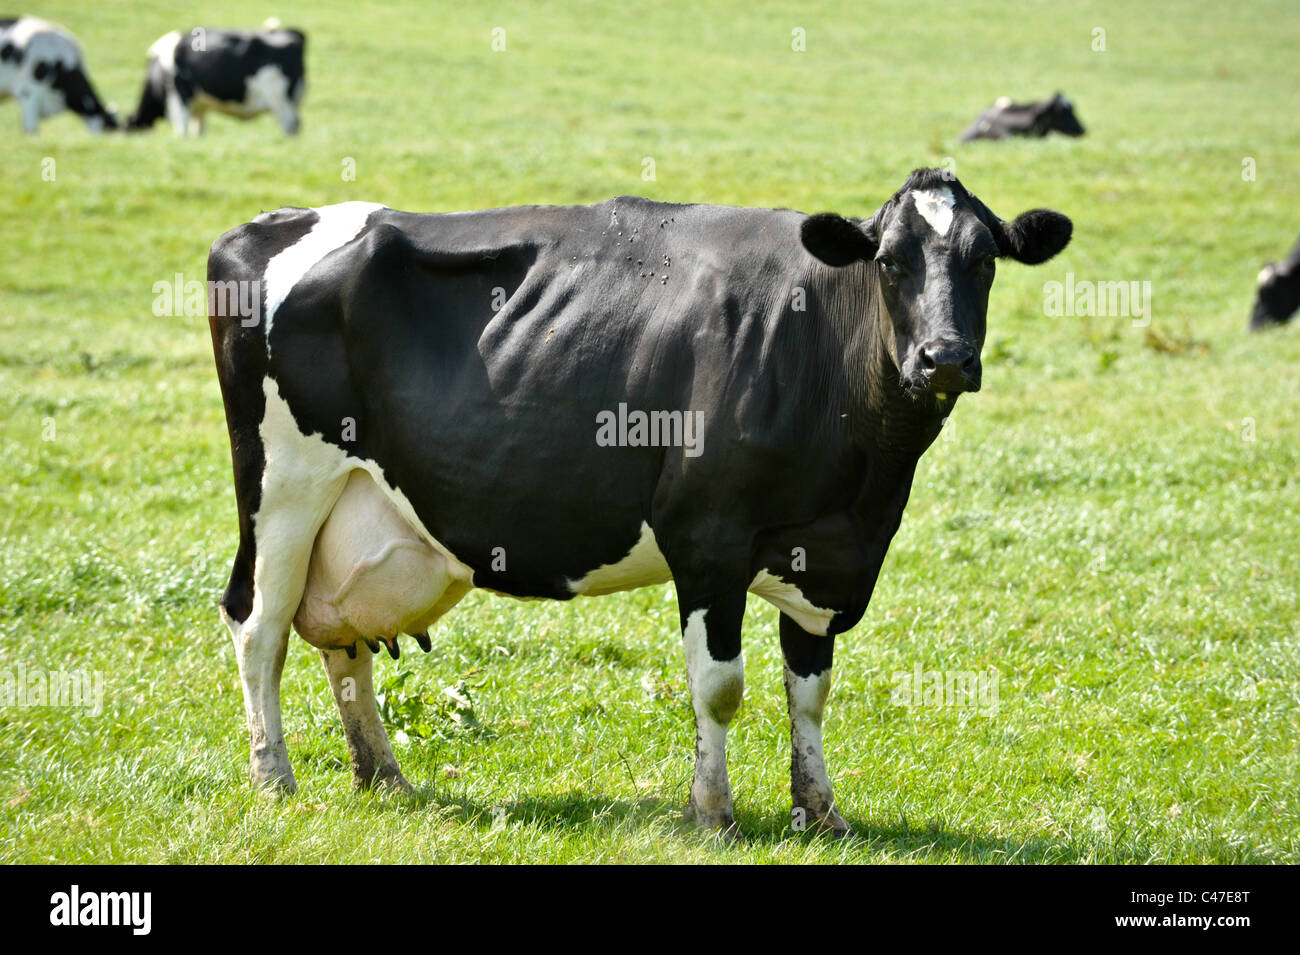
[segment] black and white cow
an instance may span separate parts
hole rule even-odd
[[[83,117],[88,128],[94,133],[119,126],[115,113],[103,105],[89,81],[80,47],[71,34],[58,25],[33,17],[0,18],[0,98],[12,96],[19,103],[24,131],[34,135],[41,119],[69,110]]]
[[[245,119],[270,111],[287,134],[297,134],[300,124],[298,109],[305,91],[304,57],[306,36],[300,31],[283,28],[268,20],[269,28],[256,32],[197,28],[186,34],[174,31],[157,40],[148,51],[148,71],[138,108],[128,121],[129,130],[149,129],[166,115],[178,136],[202,132],[204,115],[211,110]]]
[[[690,807],[699,826],[729,830],[734,826],[724,738],[743,695],[741,623],[749,592],[778,608],[791,724],[793,802],[832,833],[850,831],[836,810],[820,741],[835,638],[861,619],[909,495],[915,466],[962,392],[979,389],[987,303],[998,257],[1039,264],[1068,244],[1072,223],[1058,212],[1037,209],[1005,223],[945,172],[920,169],[868,219],[621,198],[581,207],[522,207],[449,214],[411,214],[364,202],[267,212],[219,238],[211,248],[212,334],[232,447],[241,538],[221,610],[237,651],[251,736],[253,782],[295,787],[281,724],[279,688],[290,626],[320,651],[344,724],[356,784],[406,785],[377,714],[369,654],[409,633],[428,649],[427,628],[475,586],[515,597],[573,598],[674,581],[698,736]],[[219,303],[239,288],[258,288],[258,314],[234,317]]]
[[[1259,273],[1257,279],[1257,295],[1250,323],[1251,331],[1287,323],[1300,307],[1300,241],[1297,242],[1281,265],[1269,261]]]
[[[979,117],[960,137],[962,142],[980,139],[1001,139],[1013,136],[1044,137],[1050,132],[1059,132],[1072,137],[1082,136],[1086,131],[1075,114],[1072,102],[1058,91],[1052,98],[1035,103],[1015,104],[1007,97],[1000,98]]]

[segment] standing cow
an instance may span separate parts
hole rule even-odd
[[[980,139],[1001,139],[1013,136],[1044,137],[1050,132],[1057,132],[1073,137],[1084,136],[1085,129],[1075,114],[1072,102],[1058,91],[1051,99],[1025,104],[1015,104],[1007,97],[1001,97],[964,131],[960,138],[962,142]]]
[[[184,35],[175,31],[162,36],[148,50],[148,70],[138,108],[128,120],[128,130],[149,129],[166,115],[178,136],[202,133],[204,116],[210,109],[244,119],[271,111],[287,134],[297,134],[300,124],[298,109],[305,91],[305,34],[268,21],[268,28],[257,32],[197,28]]]
[[[1300,307],[1300,241],[1299,240],[1282,263],[1267,262],[1257,276],[1257,295],[1249,328],[1254,331],[1288,322]]]
[[[116,115],[102,104],[87,76],[81,49],[73,36],[61,27],[34,17],[0,19],[0,98],[12,96],[19,104],[24,132],[34,135],[41,119],[69,110],[83,117],[88,128],[95,133],[119,127]]]
[[[835,807],[820,740],[835,638],[862,618],[909,494],[915,467],[962,392],[979,389],[988,297],[998,257],[1039,264],[1068,244],[1072,223],[1060,213],[1037,209],[1005,223],[945,172],[919,169],[868,219],[618,198],[595,205],[420,215],[363,202],[265,213],[216,240],[208,262],[215,302],[210,321],[233,455],[241,538],[221,610],[237,652],[251,737],[251,779],[292,791],[295,783],[281,726],[279,689],[290,626],[319,650],[345,726],[355,783],[406,786],[377,713],[369,654],[409,633],[428,649],[427,628],[475,586],[513,596],[567,599],[674,581],[698,736],[690,808],[700,827],[732,831],[734,824],[724,741],[743,692],[741,625],[748,592],[778,608],[792,736],[791,795],[813,822],[838,835],[850,832]],[[237,288],[260,289],[257,315],[226,307]]]

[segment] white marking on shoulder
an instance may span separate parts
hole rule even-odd
[[[319,218],[310,231],[295,243],[271,258],[267,264],[263,280],[266,299],[265,312],[265,331],[269,347],[269,336],[276,311],[292,289],[307,271],[326,255],[350,241],[358,235],[373,212],[386,207],[377,203],[353,201],[314,209]]]
[[[1009,107],[1012,103],[1010,97],[1002,96],[995,101],[995,107],[1002,109]]]
[[[643,521],[639,538],[625,557],[615,563],[603,565],[576,580],[572,579],[567,581],[570,590],[575,594],[595,596],[666,582],[672,578],[664,557],[658,547],[654,532],[648,523]]]
[[[749,592],[761,597],[789,616],[807,632],[817,635],[825,635],[835,611],[815,606],[804,596],[797,586],[765,570],[759,570],[749,588]]]
[[[1264,266],[1257,275],[1257,285],[1262,285],[1273,275],[1276,267],[1271,263]]]
[[[182,34],[178,31],[172,31],[162,36],[149,47],[148,54],[149,58],[156,59],[167,71],[175,71],[175,53],[182,39]]]
[[[917,211],[938,234],[946,235],[952,221],[955,198],[949,188],[942,187],[936,190],[912,190],[911,194]]]

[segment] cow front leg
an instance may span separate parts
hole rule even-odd
[[[735,824],[726,760],[726,733],[743,697],[744,669],[740,637],[746,595],[742,592],[724,598],[699,601],[681,600],[681,612],[688,681],[696,721],[696,757],[688,813],[699,828],[719,831],[732,838],[740,836]]]
[[[40,105],[40,93],[37,87],[30,85],[25,85],[19,89],[15,95],[19,103],[24,132],[29,135],[35,134],[38,129],[41,110]]]
[[[839,837],[849,836],[852,830],[836,810],[832,788],[825,764],[822,737],[822,724],[825,705],[830,690],[834,637],[810,634],[783,613],[780,622],[780,637],[785,662],[784,678],[791,728],[791,792],[796,816],[802,811],[808,824]]]
[[[345,650],[320,650],[321,656],[340,715],[349,751],[355,789],[365,789],[374,786],[409,791],[413,789],[404,777],[392,752],[379,714],[372,681],[373,655],[364,647],[351,658]]]

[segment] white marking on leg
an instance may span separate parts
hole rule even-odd
[[[190,114],[189,108],[175,90],[169,90],[166,95],[165,107],[169,122],[172,124],[175,135],[182,138],[187,137]]]
[[[250,774],[255,785],[277,784],[291,791],[295,785],[281,726],[280,683],[291,622],[302,596],[313,543],[318,530],[343,487],[346,475],[341,454],[322,453],[321,442],[301,435],[273,380],[265,378],[266,412],[259,428],[266,457],[260,504],[253,518],[256,554],[253,573],[252,611],[243,623],[236,623],[222,612],[234,640],[243,686],[251,743]]]
[[[310,231],[296,242],[271,258],[267,264],[263,280],[266,302],[265,310],[266,326],[265,330],[269,348],[270,334],[276,311],[293,288],[306,272],[326,255],[355,238],[362,230],[371,214],[385,206],[370,202],[353,201],[314,209],[320,218]]]
[[[291,792],[296,788],[282,728],[279,689],[288,640],[288,627],[252,613],[243,624],[233,621],[222,607],[219,612],[231,633],[239,668],[250,737],[250,778],[255,787],[274,786]]]
[[[760,570],[747,590],[764,599],[792,618],[805,631],[812,634],[824,636],[835,611],[816,606],[804,596],[797,586],[765,570]]]
[[[709,829],[732,825],[732,800],[726,762],[726,731],[743,697],[744,673],[743,653],[728,661],[715,661],[707,648],[706,609],[698,609],[689,615],[683,634],[689,686],[696,719],[697,739],[695,774],[691,790],[691,804],[698,825]]]
[[[602,565],[579,579],[569,579],[567,583],[571,593],[595,596],[667,582],[672,577],[666,561],[658,546],[654,533],[649,524],[643,521],[641,525],[640,536],[627,555],[613,564]]]
[[[835,811],[832,787],[825,765],[822,738],[822,724],[825,705],[831,685],[831,670],[827,668],[818,674],[802,678],[785,666],[784,679],[790,716],[792,753],[791,770],[791,791],[795,806],[809,810],[818,821],[837,832],[847,832],[848,827]]]
[[[952,221],[955,198],[948,186],[933,190],[912,190],[911,194],[917,211],[938,234],[946,235]]]

